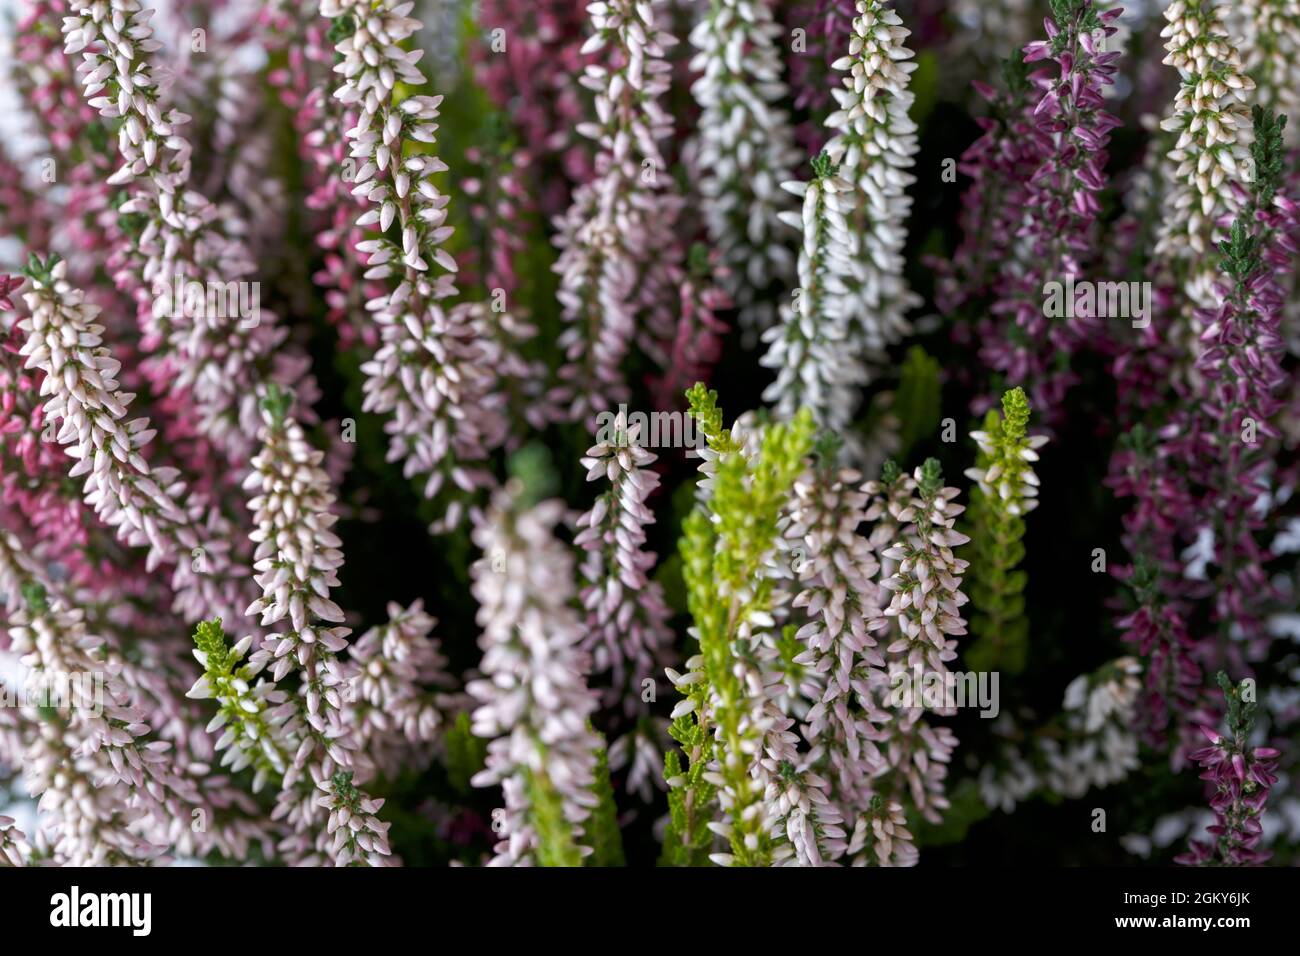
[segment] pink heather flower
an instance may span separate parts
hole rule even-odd
[[[267,310],[244,316],[208,315],[208,309],[191,309],[173,300],[176,282],[218,283],[247,282],[255,264],[238,236],[243,228],[191,187],[191,145],[179,130],[190,118],[175,108],[165,110],[151,55],[161,47],[148,23],[152,13],[135,0],[114,0],[83,9],[64,19],[65,53],[83,53],[78,71],[88,103],[104,117],[120,120],[118,148],[123,164],[106,180],[109,186],[129,186],[132,195],[117,211],[146,217],[131,270],[138,312],[146,337],[167,355],[175,370],[169,387],[192,394],[204,430],[239,467],[247,460],[256,426],[256,390],[267,381],[293,381],[303,376],[305,358],[281,347],[286,334]]]
[[[0,310],[7,311],[12,311],[14,307],[12,300],[9,296],[11,292],[18,290],[21,286],[23,280],[19,277],[8,275],[0,274]]]
[[[548,217],[559,214],[570,203],[570,184],[588,181],[593,167],[589,146],[574,134],[586,111],[578,79],[593,56],[582,52],[586,20],[579,0],[533,0],[528,4],[509,0],[480,0],[478,22],[483,31],[503,30],[505,50],[492,49],[491,39],[472,47],[475,77],[498,109],[510,117],[520,143],[526,144],[528,165],[547,173],[556,166],[563,176],[541,175],[538,205]]]
[[[338,330],[341,347],[350,348],[360,342],[370,349],[378,347],[378,329],[366,319],[365,302],[384,294],[379,282],[362,280],[364,265],[355,247],[366,235],[354,222],[367,206],[365,198],[352,195],[352,186],[341,173],[348,169],[348,148],[345,131],[356,126],[356,109],[346,107],[330,94],[328,80],[333,64],[333,46],[326,37],[327,25],[308,8],[297,10],[264,10],[269,45],[284,54],[286,65],[267,74],[269,82],[278,90],[281,102],[293,113],[293,124],[300,137],[299,155],[304,159],[305,205],[314,215],[312,223],[316,243],[323,253],[323,268],[311,277],[315,286],[322,291],[327,308],[326,317]]]
[[[507,425],[492,385],[491,356],[480,336],[487,305],[465,301],[444,309],[442,302],[455,294],[455,261],[442,246],[454,231],[446,223],[448,198],[438,190],[433,177],[448,167],[430,152],[407,153],[408,143],[435,144],[440,96],[414,95],[396,104],[392,88],[399,81],[419,88],[426,80],[416,66],[421,51],[404,51],[399,45],[421,26],[407,15],[412,5],[385,0],[376,8],[361,0],[322,0],[321,14],[353,29],[336,42],[337,71],[345,80],[334,94],[341,104],[356,111],[356,125],[347,131],[351,158],[359,163],[353,193],[366,199],[369,207],[356,221],[359,228],[379,227],[354,248],[367,257],[366,281],[387,280],[390,291],[365,303],[381,328],[381,348],[361,367],[366,376],[364,410],[391,415],[385,427],[390,435],[389,461],[403,460],[405,476],[426,475],[425,496],[434,497],[448,482],[465,493],[492,483],[484,462],[489,451],[505,442]],[[395,224],[402,238],[399,245],[382,236]],[[452,524],[460,517],[459,507],[453,504],[445,519]]]
[[[472,591],[479,604],[483,678],[469,683],[466,691],[479,703],[472,716],[473,734],[489,740],[486,768],[473,778],[474,786],[502,785],[504,799],[501,838],[491,865],[529,865],[538,862],[536,853],[555,836],[541,827],[558,827],[580,857],[592,852],[584,845],[582,825],[597,800],[592,790],[599,739],[589,727],[589,718],[598,705],[585,680],[589,660],[580,650],[584,629],[574,606],[573,553],[552,534],[565,513],[561,501],[545,501],[525,511],[511,497],[520,490],[512,487],[496,492],[490,510],[477,518],[472,538],[484,555],[472,566]],[[538,792],[559,803],[563,820],[543,821],[531,801]]]
[[[1228,735],[1221,734],[1207,725],[1199,728],[1211,745],[1191,752],[1188,757],[1204,768],[1200,778],[1213,784],[1210,803],[1216,821],[1207,829],[1213,840],[1191,839],[1188,852],[1176,858],[1175,862],[1186,865],[1210,865],[1247,866],[1265,864],[1272,854],[1259,846],[1263,832],[1261,820],[1272,786],[1277,782],[1276,769],[1280,751],[1270,747],[1249,747],[1249,739],[1253,724],[1254,703],[1242,703],[1221,671],[1220,684],[1224,687],[1229,706]]]
[[[293,672],[301,679],[299,716],[303,724],[291,723],[291,730],[302,738],[293,763],[299,769],[313,756],[326,757],[342,768],[352,767],[350,732],[343,720],[344,671],[338,657],[347,647],[348,627],[334,626],[345,619],[342,610],[328,595],[339,585],[338,570],[344,562],[339,539],[332,529],[337,519],[331,512],[335,501],[328,477],[320,466],[324,454],[312,448],[297,422],[286,416],[286,397],[273,392],[264,399],[261,446],[243,486],[252,494],[247,505],[254,515],[254,571],[263,595],[247,607],[247,616],[259,616],[262,628],[279,624],[284,630],[264,638],[248,660],[256,672],[266,667],[274,684]]]
[[[657,457],[641,445],[640,425],[629,427],[624,413],[620,412],[612,427],[613,433],[588,449],[581,461],[589,481],[605,479],[611,486],[597,497],[592,509],[579,518],[574,544],[587,552],[581,570],[584,585],[580,599],[587,613],[587,634],[580,647],[592,655],[595,674],[610,673],[609,704],[621,704],[629,716],[639,709],[638,679],[659,671],[663,651],[671,642],[667,609],[660,585],[649,577],[656,555],[645,550],[646,526],[654,522],[654,513],[645,503],[659,485],[659,476],[649,469]]]
[[[410,765],[413,757],[427,762],[431,745],[439,739],[451,703],[448,692],[453,684],[437,640],[431,636],[436,621],[425,612],[419,599],[406,608],[394,602],[388,605],[388,623],[368,630],[351,647],[346,668],[348,693],[344,697],[345,722],[356,729],[359,750],[364,750],[379,771],[391,777]]]
[[[814,470],[795,484],[786,535],[800,587],[790,606],[804,609],[795,638],[804,649],[793,660],[803,668],[804,679],[799,691],[813,703],[804,718],[803,732],[810,744],[825,751],[831,798],[846,820],[866,806],[872,795],[871,772],[884,764],[884,757],[877,751],[867,713],[855,706],[855,695],[871,700],[869,672],[886,664],[868,625],[882,615],[882,592],[875,579],[879,566],[869,539],[858,533],[865,521],[869,496],[861,487],[861,475],[848,469],[837,474]]]
[[[938,822],[949,804],[943,790],[948,764],[958,741],[948,728],[928,725],[919,702],[897,699],[900,677],[912,678],[917,670],[947,676],[946,662],[956,657],[955,638],[967,632],[960,608],[968,601],[960,589],[960,577],[969,563],[954,556],[951,549],[970,540],[953,529],[956,516],[965,510],[954,502],[960,491],[943,486],[937,462],[932,459],[908,477],[888,468],[882,481],[868,483],[865,490],[873,496],[866,518],[878,522],[871,540],[894,544],[881,550],[880,587],[893,595],[889,605],[869,626],[886,629],[885,667],[869,676],[874,694],[861,701],[871,714],[878,749],[889,756],[887,766],[876,774],[875,795],[887,804],[908,801],[929,821]],[[908,846],[895,848],[904,866],[915,862],[915,851]],[[951,708],[933,708],[939,715],[951,715]]]
[[[523,420],[531,428],[542,429],[563,419],[552,389],[548,389],[549,372],[544,361],[524,357],[523,348],[537,336],[537,329],[528,319],[528,307],[519,305],[520,282],[515,261],[527,251],[526,234],[535,221],[536,205],[529,192],[529,179],[537,174],[527,150],[506,151],[504,144],[496,143],[486,148],[474,147],[466,151],[466,159],[476,166],[479,174],[462,182],[462,190],[473,199],[468,210],[481,240],[469,272],[491,295],[491,309],[480,313],[486,367],[492,369],[498,391],[505,394],[505,406],[514,420]]]
[[[672,120],[659,101],[668,90],[671,67],[665,57],[677,40],[659,27],[656,12],[663,0],[609,0],[588,5],[593,32],[581,52],[601,54],[600,61],[587,67],[580,82],[596,93],[595,120],[578,124],[578,133],[596,142],[598,149],[594,177],[579,188],[568,211],[557,222],[559,293],[565,326],[559,342],[566,356],[560,375],[570,417],[576,421],[625,401],[629,394],[622,367],[633,340],[639,340],[661,367],[665,364],[667,347],[674,335],[674,320],[666,289],[678,289],[677,255],[664,253],[678,243],[673,230],[682,200],[669,189],[671,174],[660,147],[672,133]]]
[[[24,703],[19,715],[26,728],[27,745],[22,761],[32,795],[40,798],[39,808],[53,835],[54,858],[63,864],[82,865],[153,860],[172,846],[181,852],[205,853],[217,848],[230,852],[246,844],[248,833],[217,819],[202,832],[189,832],[193,809],[201,809],[207,820],[218,809],[196,777],[180,769],[175,748],[152,731],[141,700],[143,679],[103,636],[91,631],[88,613],[59,594],[25,553],[17,536],[0,533],[0,588],[8,596],[10,648],[27,670],[27,684],[34,691],[52,694],[57,706],[44,718]],[[224,781],[215,777],[210,783],[220,792]]]
[[[27,338],[20,351],[28,368],[45,372],[43,391],[49,395],[42,414],[58,424],[56,440],[76,462],[68,474],[75,479],[84,475],[85,500],[126,545],[147,548],[147,569],[174,563],[172,578],[177,613],[192,620],[214,612],[231,615],[242,610],[242,584],[229,559],[231,530],[223,517],[189,493],[175,468],[152,468],[140,452],[153,436],[147,419],[125,420],[133,395],[121,391],[116,378],[120,363],[102,346],[102,327],[95,322],[99,309],[85,302],[84,294],[66,283],[66,262],[58,262],[33,281],[23,298],[31,314],[16,325]]]
[[[32,849],[23,832],[16,827],[13,818],[5,816],[0,816],[0,867],[26,867],[32,855]]]
[[[990,310],[996,318],[984,324],[982,356],[988,367],[1003,374],[1008,385],[1025,385],[1035,406],[1059,418],[1063,396],[1078,376],[1060,368],[1058,357],[1099,342],[1104,330],[1094,313],[1081,302],[1071,303],[1074,318],[1050,315],[1045,284],[1084,276],[1095,240],[1096,222],[1101,209],[1098,195],[1106,186],[1105,169],[1110,132],[1120,122],[1104,109],[1104,88],[1113,84],[1119,52],[1103,52],[1104,40],[1118,32],[1112,24],[1123,11],[1115,7],[1098,15],[1091,0],[1074,0],[1061,22],[1049,17],[1043,21],[1049,38],[1026,45],[1023,60],[1031,65],[1051,58],[1055,65],[1031,69],[1027,79],[1034,91],[1029,133],[1037,155],[1027,177],[1015,235],[1018,239],[1001,271],[1001,284]]]

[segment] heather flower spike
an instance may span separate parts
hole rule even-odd
[[[1261,820],[1273,784],[1277,782],[1276,768],[1279,752],[1271,747],[1251,747],[1249,741],[1255,722],[1256,703],[1253,698],[1253,685],[1248,681],[1234,687],[1222,670],[1217,677],[1227,705],[1227,735],[1222,734],[1210,727],[1203,727],[1201,731],[1210,744],[1188,755],[1204,769],[1200,777],[1212,785],[1210,805],[1216,819],[1209,829],[1211,840],[1192,839],[1187,853],[1177,857],[1176,862],[1186,865],[1258,865],[1267,861],[1271,854],[1259,846],[1263,832]]]
[[[594,850],[585,826],[598,800],[596,772],[601,741],[587,723],[597,704],[585,681],[586,661],[579,647],[584,628],[575,609],[572,553],[553,536],[564,510],[561,503],[551,499],[526,508],[519,504],[524,489],[513,482],[495,494],[490,509],[477,520],[473,539],[484,555],[473,566],[473,591],[479,603],[483,678],[469,683],[466,689],[478,704],[473,713],[473,734],[489,740],[486,767],[472,778],[475,786],[500,785],[504,801],[493,865],[577,866]]]
[[[964,472],[977,486],[972,489],[969,517],[974,544],[969,589],[975,609],[971,626],[976,639],[965,660],[980,671],[1005,668],[1012,673],[1022,673],[1028,648],[1028,621],[1023,613],[1026,572],[1017,569],[1024,557],[1024,517],[1038,505],[1038,479],[1031,467],[1047,437],[1025,435],[1031,409],[1023,389],[1016,387],[1003,395],[1001,416],[991,409],[985,417],[983,429],[970,434],[978,446],[977,467]]]

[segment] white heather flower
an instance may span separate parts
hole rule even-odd
[[[992,499],[1000,500],[1008,514],[1024,516],[1038,507],[1039,480],[1030,463],[1039,460],[1037,450],[1048,442],[1048,436],[1024,436],[1016,443],[1015,450],[1021,464],[1018,468],[1010,469],[999,461],[1004,452],[997,436],[982,430],[975,430],[970,433],[982,453],[993,460],[989,467],[966,469],[963,474],[977,483],[982,493]]]
[[[466,690],[479,703],[472,715],[473,734],[489,740],[486,768],[473,778],[474,786],[502,785],[505,807],[494,865],[524,865],[556,861],[547,856],[558,848],[570,866],[592,851],[582,845],[582,824],[597,801],[592,788],[599,740],[588,724],[597,702],[585,683],[586,658],[579,648],[584,629],[575,609],[572,551],[554,537],[553,530],[565,515],[562,502],[549,500],[525,510],[513,499],[518,490],[513,484],[495,494],[490,510],[476,520],[472,539],[484,554],[472,567],[473,593],[479,604],[483,678],[469,683]],[[552,820],[533,804],[537,798],[558,802],[563,821]]]
[[[381,328],[381,347],[361,368],[366,376],[364,410],[392,416],[384,428],[390,435],[389,461],[403,460],[405,476],[426,475],[425,496],[434,497],[448,482],[465,492],[492,483],[483,460],[506,439],[507,426],[499,398],[492,394],[494,378],[488,363],[491,354],[480,336],[486,304],[465,302],[443,305],[456,291],[453,282],[457,264],[443,246],[454,230],[447,223],[447,197],[438,190],[434,177],[448,166],[427,150],[411,151],[411,145],[435,145],[441,96],[412,95],[396,103],[394,89],[398,82],[417,88],[426,82],[416,64],[422,52],[401,47],[421,25],[409,16],[413,3],[393,0],[321,0],[321,14],[353,30],[335,43],[340,61],[334,70],[345,78],[334,97],[357,110],[357,123],[346,132],[356,164],[353,193],[370,203],[356,225],[373,231],[355,249],[367,257],[366,281],[388,280],[392,290],[365,303]],[[395,242],[381,234],[394,226],[401,239]],[[453,524],[460,514],[453,509],[446,520]]]
[[[914,98],[907,86],[916,67],[904,42],[910,32],[885,0],[858,0],[847,55],[834,62],[834,67],[849,74],[835,94],[839,108],[828,117],[825,124],[838,132],[825,147],[832,160],[840,165],[839,175],[857,187],[853,209],[847,215],[851,244],[845,256],[851,270],[843,279],[846,290],[842,311],[849,330],[848,346],[859,356],[871,356],[907,333],[906,311],[921,304],[921,298],[909,289],[903,276],[903,254],[911,202],[905,190],[915,179],[909,170],[919,149],[915,126],[908,114]]]
[[[1262,105],[1293,118],[1300,115],[1300,0],[1242,0],[1239,4],[1230,7],[1227,16],[1232,35],[1241,37],[1240,48],[1244,70],[1256,81],[1256,100]],[[1300,141],[1300,124],[1290,122],[1285,131],[1288,144],[1293,146]]]
[[[78,71],[88,103],[106,118],[119,119],[117,149],[124,163],[108,180],[108,186],[128,186],[131,194],[118,213],[145,216],[145,224],[135,242],[138,261],[133,262],[135,290],[146,339],[158,339],[175,365],[169,387],[192,395],[200,414],[202,431],[240,466],[247,459],[256,422],[256,389],[270,380],[297,380],[305,371],[303,355],[281,353],[287,331],[247,293],[239,292],[240,302],[254,310],[246,316],[239,307],[189,309],[175,299],[175,283],[219,284],[225,293],[254,272],[254,260],[239,237],[245,230],[228,208],[220,211],[190,185],[192,147],[181,130],[191,117],[165,105],[165,95],[151,55],[161,47],[148,23],[154,13],[136,0],[101,0],[92,4],[71,3],[74,14],[63,21],[66,54],[83,53]]]
[[[578,82],[595,92],[595,121],[578,124],[577,131],[597,144],[594,178],[576,190],[571,206],[557,222],[556,246],[561,250],[554,269],[560,277],[559,299],[566,327],[558,341],[565,354],[562,394],[573,421],[626,400],[628,389],[621,366],[632,342],[645,331],[650,339],[672,339],[675,320],[660,294],[666,284],[676,286],[661,260],[674,239],[674,224],[682,202],[669,188],[672,179],[659,144],[672,135],[672,119],[658,101],[669,88],[671,68],[665,54],[678,41],[657,25],[656,11],[664,0],[600,0],[587,6],[593,32],[582,48],[583,55],[602,52],[602,61],[588,65]]]
[[[699,76],[690,89],[702,109],[698,124],[698,164],[703,173],[699,188],[704,201],[704,216],[712,240],[730,271],[724,287],[738,305],[741,324],[751,337],[770,326],[774,317],[755,292],[775,283],[784,291],[793,279],[795,258],[787,247],[778,214],[792,205],[781,185],[792,178],[799,156],[789,115],[778,105],[785,95],[779,41],[781,29],[774,19],[771,0],[714,0],[703,6],[689,39],[697,51],[690,66]]]
[[[16,325],[28,337],[20,350],[28,368],[44,371],[43,393],[50,396],[43,408],[48,420],[60,423],[56,438],[75,462],[69,473],[74,479],[84,475],[85,500],[126,545],[147,548],[147,569],[174,562],[172,580],[178,615],[192,619],[215,613],[235,619],[242,612],[241,585],[229,559],[231,527],[219,513],[191,494],[175,468],[151,468],[140,451],[155,435],[146,418],[126,420],[133,394],[122,392],[116,379],[121,365],[102,344],[103,327],[95,321],[100,309],[86,301],[83,291],[71,287],[65,279],[67,263],[60,261],[43,276],[32,280],[23,298],[31,314]]]
[[[1168,261],[1189,260],[1184,286],[1193,304],[1204,307],[1217,305],[1213,285],[1219,274],[1216,250],[1220,236],[1219,219],[1236,215],[1240,203],[1232,192],[1232,183],[1245,184],[1253,179],[1253,163],[1249,149],[1253,136],[1248,96],[1256,84],[1244,71],[1238,51],[1226,31],[1220,6],[1212,0],[1175,0],[1165,9],[1166,26],[1160,35],[1167,38],[1165,64],[1177,68],[1182,81],[1175,98],[1172,114],[1161,122],[1161,128],[1179,136],[1168,155],[1164,173],[1171,186],[1166,192],[1156,253]]]
[[[1041,789],[1069,799],[1079,799],[1095,788],[1103,788],[1120,782],[1139,766],[1137,737],[1134,731],[1137,702],[1142,689],[1141,664],[1133,657],[1123,657],[1111,662],[1095,673],[1079,675],[1065,689],[1061,715],[1048,724],[1049,732],[1035,733],[1025,749],[1006,743],[997,762],[986,765],[980,772],[979,788],[986,805],[1010,813],[1016,805]],[[1007,736],[1005,729],[995,726],[995,731]]]
[[[1135,658],[1125,657],[1113,661],[1099,672],[1100,676],[1081,675],[1067,687],[1063,707],[1065,732],[1060,739],[1045,737],[1040,739],[1041,757],[1046,766],[1042,776],[1044,784],[1055,792],[1072,799],[1082,797],[1089,789],[1105,787],[1117,783],[1138,767],[1138,742],[1134,732],[1136,704],[1142,687],[1140,663]]]
[[[781,306],[781,321],[767,330],[762,337],[770,345],[760,364],[776,370],[776,378],[763,393],[763,400],[774,403],[777,417],[789,421],[802,408],[809,408],[819,426],[839,432],[847,428],[856,410],[859,388],[866,380],[864,367],[850,347],[844,280],[851,270],[847,257],[852,245],[846,216],[853,207],[853,186],[837,175],[823,156],[814,161],[814,181],[807,183],[788,182],[783,186],[803,198],[802,215],[782,213],[782,218],[802,229],[802,243],[798,263],[798,286],[793,301]]]

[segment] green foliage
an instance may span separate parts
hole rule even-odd
[[[670,787],[668,795],[669,819],[660,859],[660,866],[707,866],[712,834],[707,827],[717,788],[702,778],[712,754],[712,742],[703,726],[689,714],[673,721],[669,729],[670,736],[680,745],[683,754],[690,755],[688,768],[683,769],[681,755],[677,750],[669,750],[665,757],[665,778]]]
[[[594,850],[587,862],[590,867],[617,867],[626,865],[615,800],[609,772],[607,749],[603,735],[597,734],[601,742],[597,752],[597,762],[593,792],[598,802],[587,821],[585,827],[586,840]]]
[[[1271,209],[1277,191],[1287,170],[1287,157],[1283,134],[1287,121],[1287,115],[1279,115],[1270,109],[1255,104],[1252,109],[1254,136],[1251,151],[1255,166],[1255,178],[1251,185],[1256,209]]]
[[[61,260],[59,254],[51,253],[47,259],[43,260],[36,254],[32,253],[26,266],[20,270],[23,274],[45,286],[50,285],[53,280],[52,271]]]
[[[445,764],[449,781],[456,790],[465,795],[472,793],[471,778],[484,767],[488,742],[472,734],[470,715],[462,710],[445,733]]]
[[[940,823],[935,824],[919,817],[909,822],[917,847],[948,845],[960,843],[966,839],[970,827],[989,816],[991,811],[980,794],[978,782],[970,777],[962,780],[947,794],[950,804]]]
[[[988,495],[978,485],[972,489],[967,517],[971,527],[971,565],[965,581],[972,607],[971,631],[976,639],[965,653],[965,661],[974,670],[1005,670],[1013,675],[1024,672],[1028,649],[1028,620],[1025,614],[1026,573],[1018,568],[1025,556],[1023,518],[1013,506],[1017,496]],[[981,427],[993,446],[990,452],[981,447],[976,468],[997,476],[989,484],[1016,489],[1029,465],[1020,454],[1027,448],[1026,432],[1031,410],[1022,388],[1012,389],[1003,396],[1003,417],[990,409]]]
[[[28,609],[34,614],[39,615],[47,612],[49,607],[46,589],[38,583],[29,582],[22,585],[21,592]]]
[[[549,451],[543,443],[534,441],[527,444],[511,455],[507,463],[508,475],[520,483],[521,489],[515,499],[520,510],[525,510],[554,495],[559,487],[559,479]]]
[[[294,398],[292,391],[280,388],[276,383],[269,383],[266,388],[266,392],[260,403],[261,408],[268,413],[277,425],[282,425],[292,406]]]
[[[581,867],[584,861],[573,838],[573,827],[564,816],[563,803],[557,791],[545,777],[525,770],[526,788],[530,810],[529,819],[534,828],[538,842],[536,857],[538,865],[545,867]]]
[[[912,73],[908,89],[914,94],[914,101],[910,110],[910,117],[918,127],[922,127],[932,112],[939,99],[940,72],[938,55],[932,50],[922,50],[915,56],[916,70]]]
[[[271,780],[278,781],[282,775],[281,767],[287,766],[287,755],[276,754],[276,760],[271,759],[274,739],[259,702],[254,699],[250,687],[253,677],[247,666],[237,666],[239,658],[227,641],[220,617],[207,621],[202,621],[196,626],[194,641],[203,658],[204,677],[212,697],[218,702],[220,715],[224,717],[224,724],[244,739],[259,741],[263,744],[252,751],[252,766]]]
[[[738,639],[742,621],[770,611],[772,584],[759,572],[775,541],[783,505],[813,446],[815,425],[806,409],[789,424],[775,423],[764,430],[758,452],[747,459],[732,432],[723,429],[715,394],[698,384],[688,391],[691,415],[699,422],[710,447],[718,453],[710,502],[692,512],[684,522],[680,548],[689,606],[699,644],[704,678],[687,688],[695,709],[673,726],[673,737],[683,744],[689,770],[683,775],[681,762],[674,754],[665,767],[673,789],[669,802],[673,818],[664,854],[665,861],[687,866],[706,856],[710,837],[704,828],[713,794],[703,792],[701,774],[710,743],[721,750],[718,762],[734,800],[729,810],[732,853],[740,866],[763,866],[771,862],[771,836],[760,826],[750,808],[762,798],[749,775],[741,721],[750,704],[734,663],[749,652]]]
[[[331,43],[335,45],[352,36],[356,30],[356,24],[354,18],[349,14],[345,13],[333,19],[327,37]]]
[[[898,420],[900,442],[899,457],[906,461],[909,453],[918,442],[933,434],[940,421],[942,390],[939,363],[917,345],[909,349],[901,368],[900,381],[893,400],[893,415]]]
[[[811,168],[814,179],[820,180],[832,177],[837,173],[838,165],[831,158],[829,154],[824,150],[811,160]]]
[[[1248,740],[1254,727],[1257,702],[1245,699],[1245,691],[1248,685],[1244,680],[1240,686],[1234,686],[1224,671],[1219,671],[1215,677],[1224,696],[1227,707],[1227,722],[1232,736],[1242,744]]]

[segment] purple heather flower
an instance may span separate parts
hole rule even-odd
[[[1188,852],[1176,858],[1176,862],[1186,865],[1211,865],[1246,866],[1264,864],[1273,854],[1259,846],[1263,831],[1260,821],[1272,787],[1277,780],[1275,771],[1280,752],[1272,747],[1250,747],[1249,739],[1253,726],[1254,701],[1242,701],[1240,688],[1233,688],[1221,671],[1219,681],[1228,703],[1228,734],[1222,734],[1208,726],[1201,727],[1201,732],[1211,744],[1189,753],[1189,758],[1204,768],[1199,777],[1213,785],[1209,804],[1216,820],[1208,829],[1213,840],[1191,839]]]

